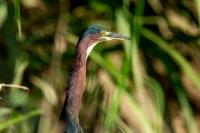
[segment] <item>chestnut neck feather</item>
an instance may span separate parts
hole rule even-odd
[[[82,98],[84,87],[86,76],[86,68],[87,56],[87,51],[88,47],[92,45],[94,42],[91,35],[79,41],[76,48],[75,59],[72,71],[68,81],[67,92],[67,98],[66,96],[67,101],[66,105],[71,114],[78,118],[78,115],[80,110]]]
[[[67,129],[73,130],[70,126],[72,122],[73,124],[79,127],[79,121],[78,117],[81,106],[82,101],[82,97],[84,89],[84,87],[86,76],[86,66],[87,56],[87,52],[86,52],[88,47],[95,43],[95,39],[94,41],[91,37],[87,37],[79,41],[76,48],[75,59],[73,66],[73,68],[69,77],[66,93],[66,96],[63,108],[61,113],[60,120],[67,124],[65,124],[65,131],[69,130]]]

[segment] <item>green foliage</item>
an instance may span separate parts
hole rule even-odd
[[[31,0],[17,0],[9,1],[1,0],[0,3],[0,115],[0,132],[30,133],[37,132],[41,133],[48,132],[58,132],[59,128],[56,124],[58,119],[65,95],[65,88],[74,57],[75,46],[80,35],[87,26],[93,24],[98,24],[112,31],[130,36],[131,41],[112,41],[99,44],[91,53],[88,59],[87,78],[81,112],[80,113],[80,122],[85,132],[131,132],[144,133],[179,132],[184,131],[190,133],[197,133],[200,131],[199,124],[200,71],[199,59],[200,57],[200,41],[199,37],[200,31],[200,4],[199,0],[187,1],[135,0],[115,0],[105,1],[95,0],[70,2],[66,0],[55,1]],[[29,87],[28,93],[25,93]]]

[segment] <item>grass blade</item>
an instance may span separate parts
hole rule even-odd
[[[196,85],[199,90],[200,88],[200,78],[198,74],[194,71],[192,67],[186,59],[174,49],[165,41],[157,35],[149,30],[144,28],[142,30],[142,34],[143,36],[151,41],[167,53],[179,66],[182,70],[191,80],[194,84],[195,85]]]
[[[26,114],[21,114],[10,119],[5,122],[1,123],[0,124],[0,131],[2,131],[7,128],[11,125],[16,124],[20,122],[24,121],[30,118],[41,114],[42,112],[39,110],[34,110]]]
[[[18,36],[21,40],[22,36],[21,28],[20,15],[20,0],[15,0],[15,14],[16,20],[18,31]]]

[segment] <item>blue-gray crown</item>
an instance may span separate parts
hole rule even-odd
[[[100,26],[96,25],[92,25],[88,27],[85,31],[82,36],[82,38],[86,37],[87,35],[96,34],[94,33],[99,33],[103,30],[105,29]]]

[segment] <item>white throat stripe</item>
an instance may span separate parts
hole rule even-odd
[[[86,53],[87,51],[87,57],[88,57],[94,47],[97,43],[95,43],[93,44],[88,47]]]

